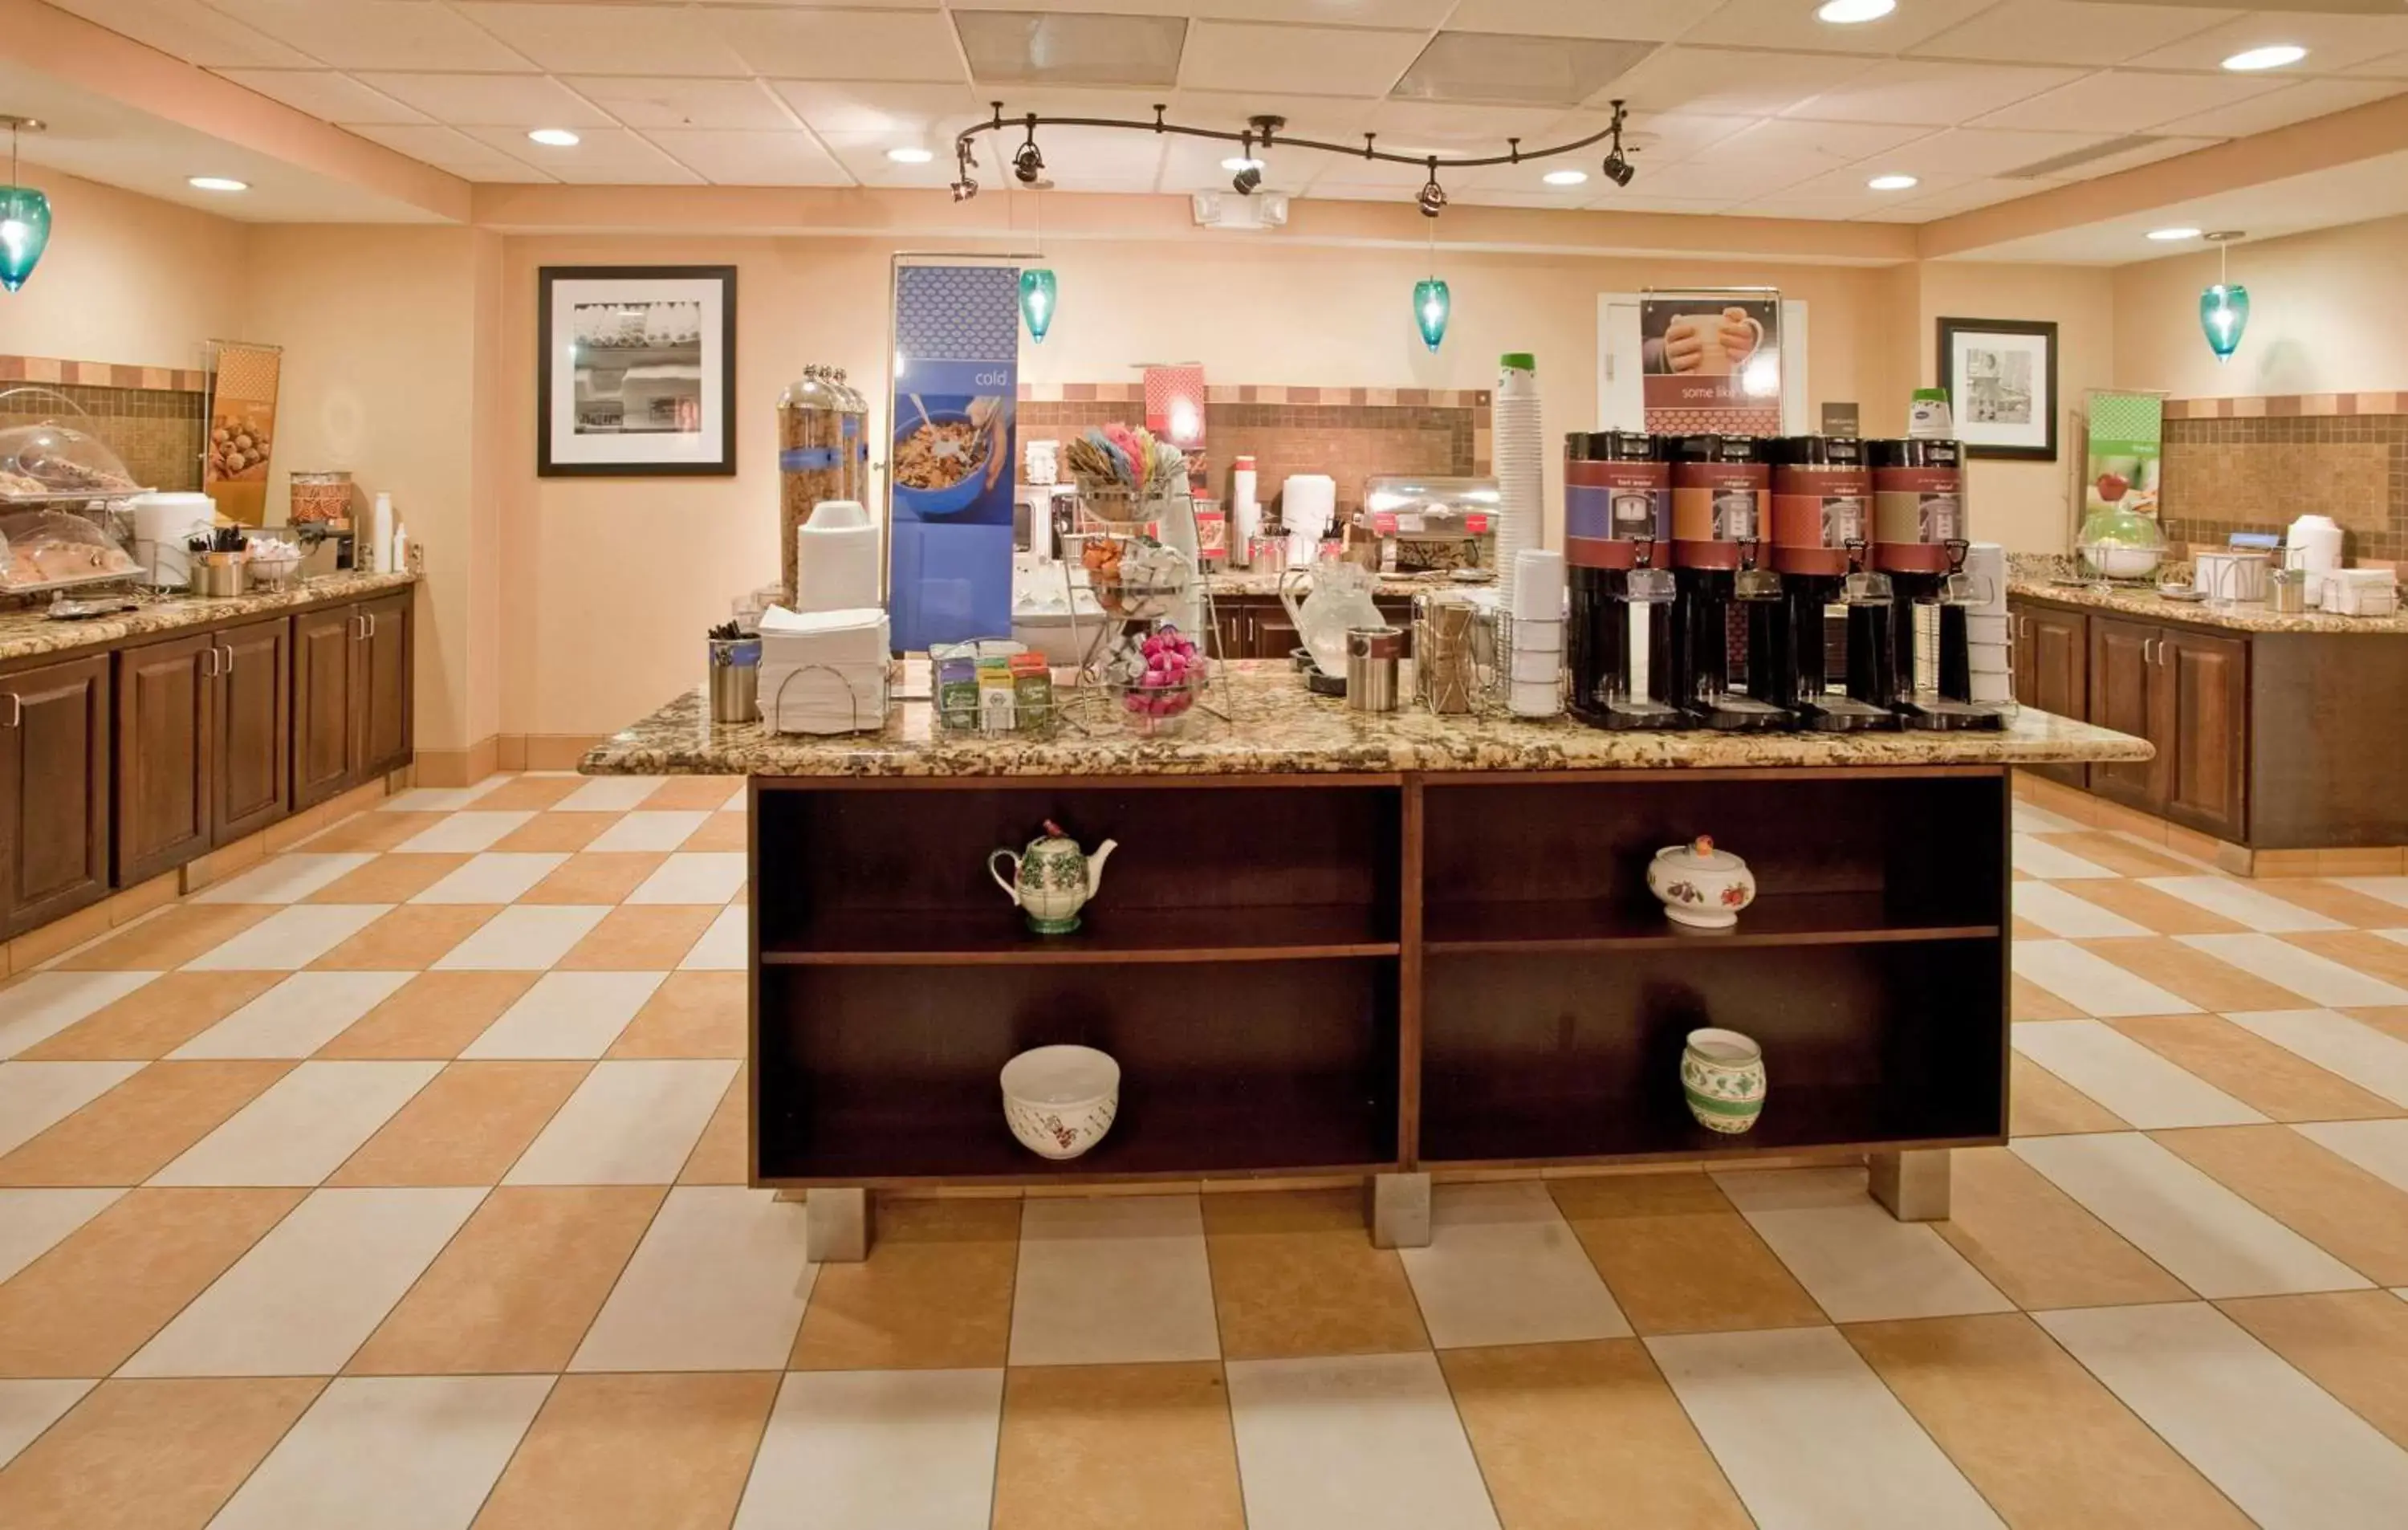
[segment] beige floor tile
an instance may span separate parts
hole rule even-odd
[[[2141,882],[2118,879],[2057,883],[2065,892],[2120,915],[2160,935],[2242,933],[2247,928],[2241,922]],[[2184,867],[2186,874],[2195,868]]]
[[[348,1365],[351,1374],[433,1374],[556,1372],[565,1368],[659,1207],[664,1192],[653,1187],[503,1187],[489,1195]]]
[[[724,1530],[737,1509],[778,1387],[778,1374],[653,1374],[566,1376],[557,1383],[476,1522],[479,1530]]]
[[[2011,1054],[2010,1108],[2010,1136],[2016,1137],[2124,1130],[2128,1123],[2018,1051]]]
[[[2400,1108],[2296,1054],[2214,1014],[2117,1018],[2103,1022],[2165,1058],[2277,1121],[2317,1121],[2362,1119],[2401,1114]]]
[[[2019,915],[2011,920],[2011,937],[2017,939],[2043,939],[2053,937],[2051,932]],[[2057,885],[2042,883],[2037,885],[2052,886]]]
[[[721,1058],[744,1056],[747,1049],[747,979],[744,973],[672,971],[612,1043],[606,1055],[615,1058]]]
[[[291,1060],[209,1060],[156,1062],[0,1159],[0,1186],[128,1186],[141,1183],[252,1100],[294,1065]]]
[[[790,1354],[811,1294],[817,1267],[808,1259],[805,1208],[746,1187],[695,1186],[672,1189],[570,1363],[578,1372],[779,1370]]]
[[[448,814],[437,812],[369,810],[339,822],[306,841],[306,848],[312,852],[347,851],[387,851],[440,822]]]
[[[735,1522],[736,1530],[986,1530],[993,1510],[1005,1374],[993,1368],[958,1370],[800,1371],[784,1375]],[[1075,1513],[1078,1506],[1056,1504],[1056,1514]]]
[[[452,1063],[414,1096],[328,1179],[337,1186],[494,1185],[582,1080],[591,1065],[573,1061],[471,1061]]]
[[[2025,1021],[2081,1018],[2085,1012],[2021,976],[2013,976],[2011,981],[2010,1008],[2012,1020]]]
[[[516,901],[522,904],[612,905],[620,903],[666,860],[666,852],[583,852],[574,853]],[[581,819],[592,815],[564,815]]]
[[[1930,1224],[1961,1254],[2022,1308],[2059,1308],[2189,1299],[2187,1288],[2005,1148],[1959,1149],[1953,1156],[1953,1194],[1950,1219]]]
[[[420,973],[318,1052],[322,1058],[376,1060],[452,1059],[532,987],[541,974],[531,971],[450,971]]]
[[[318,1379],[123,1380],[104,1382],[0,1473],[0,1523],[15,1530],[201,1530],[315,1398],[324,1382]]]
[[[2247,1529],[2252,1522],[2028,1318],[2017,1313],[1851,1325],[1841,1330],[2000,1515],[2019,1530],[2156,1530],[2162,1526]]]
[[[500,851],[536,851],[574,852],[581,851],[615,822],[620,815],[608,813],[540,811],[489,847]]]
[[[563,970],[663,971],[675,968],[718,914],[717,907],[667,905],[664,906],[625,906],[613,908],[556,964]]]
[[[64,960],[59,965],[65,970],[165,970],[182,965],[254,925],[278,910],[274,907],[259,905],[208,905],[185,903],[165,909],[160,913]]]
[[[167,972],[135,992],[107,1005],[56,1035],[19,1054],[20,1061],[152,1060],[162,1057],[281,981],[282,974],[260,972]]]
[[[391,909],[310,964],[311,969],[395,972],[422,972],[499,912],[499,906],[467,905],[403,906]]]
[[[383,853],[309,894],[302,901],[333,903],[403,904],[468,861],[466,853]]]
[[[2258,891],[2363,931],[2401,925],[2404,915],[2401,906],[2321,878],[2260,878],[2250,883]],[[2220,930],[2182,933],[2228,933]]]
[[[2044,842],[2127,878],[2192,874],[2196,868],[2159,851],[2154,851],[2100,828],[2074,833],[2049,833],[2037,836]]]
[[[2205,1010],[2222,1012],[2312,1008],[2310,999],[2167,937],[2141,938],[2086,939],[2074,944]]]
[[[1635,1339],[1442,1351],[1440,1361],[1500,1520],[1510,1530],[1742,1530],[1753,1523],[1644,1348]]]
[[[2281,937],[2286,942],[2344,965],[2363,974],[2401,986],[2408,986],[2408,946],[2366,930],[2332,932],[2309,932],[2287,934]],[[2394,908],[2394,925],[2408,922],[2408,909]]]
[[[745,784],[740,777],[709,777],[685,776],[670,778],[654,790],[640,805],[644,810],[700,809],[707,811],[718,809]]]
[[[112,1372],[240,1257],[304,1196],[298,1189],[135,1189],[0,1286],[0,1375],[92,1378]]]
[[[2270,1125],[2186,1129],[2151,1133],[2154,1140],[2380,1285],[2408,1284],[2408,1194],[2285,1126]]]
[[[741,1066],[680,1173],[678,1183],[739,1185],[750,1182],[747,1072]]]
[[[1372,1248],[1365,1233],[1360,1192],[1331,1191],[1218,1194],[1203,1201],[1207,1249],[1224,1356],[1239,1359],[1416,1351],[1430,1347],[1414,1297],[1396,1251]]]
[[[713,811],[679,847],[683,851],[724,851],[743,852],[749,850],[748,813],[740,811]]]
[[[991,1523],[997,1530],[1243,1530],[1245,1519],[1222,1367],[1209,1363],[1022,1368],[1007,1373]]]
[[[1549,1190],[1633,1328],[1641,1335],[1784,1327],[1825,1323],[1823,1312],[1709,1178],[1699,1173],[1673,1173],[1549,1181]]]
[[[960,1368],[1002,1366],[1008,1351],[1021,1207],[1017,1199],[886,1201],[879,1206],[875,1242],[866,1262],[823,1265],[789,1361],[793,1369]]]
[[[2361,1022],[2403,1041],[2408,1041],[2408,1006],[2380,1006],[2376,1007],[2351,1007],[2339,1009],[2340,1013]]]
[[[2408,1301],[2387,1292],[2300,1294],[2229,1300],[2217,1304],[2225,1314],[2402,1448],[2408,1448]]]
[[[519,778],[482,794],[477,800],[477,807],[493,810],[543,810],[552,808],[583,784],[583,779],[572,776],[534,776]]]

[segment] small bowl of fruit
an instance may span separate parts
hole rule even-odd
[[[1166,626],[1145,636],[1106,685],[1112,708],[1129,732],[1147,737],[1173,736],[1182,728],[1207,681],[1208,661],[1193,638],[1173,627]]]

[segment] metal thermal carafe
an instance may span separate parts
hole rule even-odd
[[[1782,577],[1783,618],[1772,641],[1770,699],[1798,711],[1800,726],[1828,733],[1896,728],[1894,664],[1882,663],[1889,637],[1890,596],[1887,579],[1863,573],[1871,526],[1872,481],[1862,441],[1850,437],[1806,436],[1771,440],[1771,563]],[[1827,616],[1835,606],[1845,610],[1848,635],[1835,676]],[[1855,658],[1859,640],[1871,646],[1859,665]]]
[[[1782,730],[1796,726],[1796,713],[1769,697],[1784,609],[1780,573],[1758,565],[1759,540],[1766,521],[1770,472],[1757,438],[1707,434],[1665,437],[1662,444],[1670,462],[1676,612],[1670,694],[1689,716],[1689,725],[1726,731]],[[1735,628],[1744,655],[1741,676],[1731,673]]]
[[[1658,438],[1637,433],[1605,431],[1567,435],[1565,452],[1565,543],[1570,614],[1566,644],[1571,685],[1569,711],[1591,726],[1616,729],[1670,729],[1691,725],[1673,699],[1671,667],[1677,644],[1674,578],[1655,562],[1670,551],[1670,465],[1659,450]]]
[[[1891,626],[1899,692],[1895,706],[1907,727],[1930,730],[2002,729],[2013,705],[1971,700],[1970,615],[1990,596],[1963,567],[1968,549],[1961,443],[1951,439],[1913,438],[1867,441],[1874,489],[1873,567],[1890,577],[1894,593]]]

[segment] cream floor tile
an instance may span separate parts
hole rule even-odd
[[[1744,1333],[1657,1337],[1644,1342],[1749,1511],[1764,1530],[1928,1530],[1934,1526],[2000,1527],[1995,1513],[1836,1328],[1801,1328]]]
[[[1627,1337],[1633,1331],[1541,1182],[1531,1180],[1441,1185],[1434,1191],[1431,1243],[1399,1251],[1428,1329],[1430,1342],[1440,1350],[1471,1346],[1547,1343]]]
[[[679,965],[682,971],[743,971],[748,965],[750,930],[747,907],[736,906],[722,910]]]
[[[1365,1233],[1360,1189],[1218,1193],[1203,1200],[1204,1226],[1222,1351],[1229,1358],[1266,1358],[1414,1351],[1428,1348],[1428,1337],[1398,1251],[1372,1248]]]
[[[544,974],[528,992],[460,1053],[464,1059],[599,1059],[663,982],[664,972],[577,972],[554,971]]]
[[[552,1384],[550,1376],[340,1378],[330,1383],[211,1523],[211,1530],[294,1530],[303,1526],[341,1524],[347,1530],[466,1530],[517,1447]]]
[[[1218,1365],[1202,1362],[1169,1365],[1020,1368],[1005,1377],[1002,1436],[996,1454],[993,1530],[1110,1530],[1143,1524],[1149,1530],[1243,1530],[1245,1521],[1226,1387]]]
[[[703,852],[682,851],[674,853],[625,899],[628,904],[698,904],[724,905],[733,897],[745,879],[747,856],[740,852]]]
[[[2040,1138],[2016,1142],[2011,1150],[2195,1292],[2213,1297],[2364,1288],[2365,1279],[2158,1144],[2138,1133]]]
[[[815,1267],[805,1259],[803,1207],[776,1200],[770,1193],[740,1187],[696,1186],[673,1189],[569,1366],[580,1371],[781,1369],[786,1362],[810,1297]]]
[[[2224,1314],[2400,1446],[2408,1447],[2408,1305],[2392,1293],[2362,1292],[2253,1298],[2217,1304]]]
[[[0,1284],[12,1276],[104,1210],[126,1192],[118,1188],[76,1188],[68,1189],[0,1189]]]
[[[76,1061],[155,1060],[281,980],[280,973],[198,973],[166,972],[136,988],[19,1054],[22,1061]]]
[[[2307,1002],[2293,992],[2170,937],[2149,937],[2138,938],[2080,941],[2084,949],[2143,979],[2180,996],[2187,1008],[2210,1012],[2286,1008]]]
[[[2340,931],[2301,933],[2286,937],[2288,943],[2345,965],[2365,975],[2396,984],[2408,983],[2408,943],[2403,943],[2400,930],[2352,929]]]
[[[2016,1306],[2028,1309],[2187,1299],[2192,1294],[2171,1275],[2011,1151],[2000,1148],[1976,1148],[1954,1152],[1951,1217],[1930,1225]]]
[[[2037,879],[2104,879],[2117,875],[2114,871],[2055,846],[2034,835],[2016,833],[2012,836],[2011,858],[2014,868]]]
[[[13,1057],[54,1037],[158,979],[157,972],[125,971],[74,972],[54,970],[36,973],[0,991],[0,1061]]]
[[[2305,1122],[2291,1128],[2301,1136],[2404,1191],[2408,1191],[2408,1119]]]
[[[2200,1080],[2099,1020],[2014,1022],[2011,1031],[2013,1048],[2134,1126],[2145,1128],[2260,1122],[2265,1115]]]
[[[2080,833],[2087,826],[2028,802],[2017,801],[2012,805],[2012,830],[2018,834]]]
[[[2197,865],[2169,849],[2161,837],[2151,839],[2130,832],[2102,827],[2047,836],[2050,844],[2126,878],[2188,874]]]
[[[312,971],[381,971],[418,974],[443,957],[502,910],[498,905],[404,905],[391,909],[310,964]]]
[[[566,1376],[559,1380],[476,1523],[476,1530],[721,1530],[737,1512],[781,1380],[775,1374],[698,1375],[653,1374]]]
[[[143,1181],[250,1103],[292,1066],[281,1060],[163,1062],[149,1066],[36,1137],[0,1158],[0,1184],[25,1186],[129,1186]]]
[[[2158,1143],[2379,1285],[2408,1283],[2408,1194],[2285,1126],[2211,1128],[2152,1134]]]
[[[56,971],[163,971],[180,966],[275,913],[267,905],[205,905],[182,903],[166,907],[115,932],[108,938],[60,958]]]
[[[677,1061],[606,1061],[598,1063],[504,1179],[508,1184],[669,1184],[675,1179],[738,1067],[736,1061],[681,1060]]]
[[[1213,1359],[1220,1353],[1199,1199],[1191,1194],[1079,1199],[1031,1199],[1024,1208],[1011,1329],[1010,1365],[1110,1364]]]
[[[2400,905],[2370,896],[2334,880],[2319,878],[2253,878],[2250,885],[2260,893],[2325,916],[2350,929],[2371,930],[2399,924],[2403,918]]]
[[[298,904],[285,907],[185,964],[187,970],[250,970],[297,971],[310,964],[388,911],[389,905],[317,905]]]
[[[1377,1524],[1387,1530],[1495,1530],[1498,1521],[1435,1354],[1425,1353],[1231,1362],[1225,1366],[1249,1530],[1323,1530],[1337,1524]]]
[[[675,968],[706,931],[718,911],[707,905],[666,905],[639,906],[630,903],[612,908],[578,945],[563,956],[558,965],[564,970],[659,972]]]
[[[109,1380],[92,1390],[74,1408],[0,1472],[0,1523],[13,1530],[200,1530],[314,1398],[323,1382],[310,1378]]]
[[[736,1517],[734,1530],[986,1530],[994,1497],[1004,1373],[998,1369],[794,1373],[784,1376]],[[1072,1499],[1050,1504],[1049,1526],[1072,1526],[1081,1506]]]
[[[586,848],[596,852],[627,851],[675,851],[709,817],[701,811],[682,810],[644,811],[628,811],[592,840]]]
[[[2246,1517],[2026,1316],[2005,1314],[1852,1326],[1841,1331],[1992,1506],[2020,1530],[2150,1530],[2179,1524],[2188,1530],[2251,1530]]]
[[[468,786],[453,788],[415,788],[394,794],[378,806],[380,812],[452,813],[468,808],[509,783],[510,777],[496,774]]]
[[[1822,1311],[1706,1174],[1681,1172],[1552,1180],[1547,1187],[1630,1323],[1642,1334],[1794,1326],[1825,1322]]]
[[[0,1153],[7,1152],[39,1135],[133,1076],[143,1065],[133,1062],[69,1062],[50,1063],[0,1062]]]
[[[2128,1123],[2019,1051],[2010,1051],[2010,1135],[2015,1137],[2125,1129]]]
[[[505,908],[436,963],[434,970],[542,970],[552,966],[609,911],[602,907],[519,905]]]
[[[2262,892],[2246,882],[2220,876],[2202,875],[2141,878],[2142,884],[2229,918],[2248,931],[2269,933],[2345,928],[2341,922]]]
[[[2408,1042],[2328,1008],[2230,1013],[2226,1018],[2247,1030],[2397,1105],[2408,1108]]]
[[[555,870],[568,858],[562,852],[499,852],[487,851],[473,854],[466,863],[413,896],[409,901],[420,904],[509,904],[522,896]]]
[[[487,851],[536,815],[526,811],[483,811],[468,810],[452,812],[439,822],[394,847],[399,852],[478,852]]]
[[[2097,904],[2072,894],[2054,883],[2039,880],[2017,881],[2011,892],[2014,915],[2035,922],[2050,936],[2070,938],[2143,936],[2153,933],[2146,927]]]
[[[749,1085],[741,1064],[679,1174],[679,1184],[743,1184],[750,1181],[752,1155],[749,1121]],[[882,1214],[880,1235],[884,1237],[884,1218]],[[627,1040],[624,1032],[620,1045]]]
[[[2011,1310],[2013,1304],[1928,1225],[1899,1222],[1867,1195],[1862,1171],[1843,1168],[1715,1173],[1717,1185],[1828,1316],[1836,1323]]]
[[[2163,1017],[2126,1017],[2107,1023],[2191,1075],[2224,1091],[2275,1121],[2321,1121],[2392,1116],[2400,1111],[2396,1106],[2215,1014]]]
[[[302,1058],[314,1053],[406,983],[413,974],[404,971],[374,972],[297,972],[168,1054],[174,1059]]]
[[[2037,1321],[2148,1424],[2266,1530],[2314,1530],[2388,1523],[2408,1499],[2408,1455],[2224,1316],[2204,1303],[2066,1310],[2039,1315]]]
[[[294,1068],[223,1123],[161,1169],[151,1182],[162,1185],[309,1186],[322,1181],[442,1068],[437,1062],[310,1062]]]
[[[2184,943],[2304,997],[2313,1006],[2372,1006],[2408,1004],[2408,992],[2266,934],[2180,937]]]
[[[327,1044],[319,1054],[328,1058],[366,1060],[452,1059],[538,980],[539,974],[529,971],[468,971],[465,972],[422,972],[342,1035]]]
[[[590,1067],[582,1062],[501,1061],[450,1064],[397,1111],[326,1180],[332,1186],[485,1186],[496,1183],[582,1081]]]
[[[666,781],[667,778],[644,776],[599,777],[584,780],[578,788],[554,805],[554,811],[593,811],[622,812],[638,808]]]
[[[136,1376],[278,1376],[335,1374],[344,1365],[464,1223],[487,1193],[479,1188],[320,1190],[311,1194],[128,1362],[122,1374]]]
[[[68,1410],[97,1383],[85,1380],[0,1380],[0,1468],[7,1464]]]
[[[2150,886],[2140,880],[2121,879],[2114,880],[2090,880],[2063,884],[2062,890],[2070,895],[2121,915],[2154,934],[2237,933],[2246,928],[2238,922]]]
[[[2089,1015],[2102,1017],[2193,1012],[2198,1007],[2071,942],[2059,940],[2013,942],[2011,951],[2013,971]]]
[[[286,904],[297,903],[376,858],[370,852],[357,851],[325,853],[304,851],[275,855],[261,865],[221,882],[213,883],[193,898],[197,903]]]
[[[2330,879],[2342,886],[2361,894],[2403,907],[2408,907],[2408,876],[2371,876]]]
[[[673,1057],[695,1058],[742,1057],[747,1046],[747,985],[743,974],[710,972],[673,972],[666,974],[626,1028],[612,1041],[607,1054],[615,1057]]]
[[[479,806],[490,810],[527,809],[539,811],[551,808],[583,784],[581,779],[572,774],[523,774],[479,798]]]
[[[388,811],[379,810],[357,813],[300,842],[302,849],[308,851],[366,851],[382,853],[441,821],[442,814],[422,810]]]
[[[403,904],[469,860],[467,854],[419,853],[373,853],[361,866],[308,894],[307,902]]]
[[[1007,1357],[1022,1206],[1017,1199],[896,1200],[878,1207],[876,1237],[867,1261],[826,1265],[819,1269],[789,1364],[796,1370],[953,1369],[1001,1367]]]

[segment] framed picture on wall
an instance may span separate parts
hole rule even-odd
[[[2056,322],[1942,317],[1938,322],[1938,376],[1949,393],[1956,433],[1970,458],[2055,461],[2058,456],[2057,339]]]
[[[733,266],[547,266],[539,269],[538,472],[541,476],[667,476],[734,475],[737,271]]]

